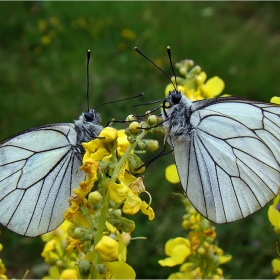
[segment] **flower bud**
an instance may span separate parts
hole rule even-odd
[[[180,67],[179,70],[180,74],[184,76],[185,75],[187,74],[187,70],[186,67]]]
[[[90,271],[90,266],[91,266],[89,261],[87,260],[81,260],[78,265],[80,274],[81,277],[79,278],[83,279],[87,279]]]
[[[137,170],[142,164],[143,166],[143,163],[139,157],[134,154],[130,154],[128,157],[128,161],[130,168],[130,170],[134,173],[138,174],[144,172],[145,168],[145,167],[144,165],[141,169]]]
[[[62,260],[57,260],[55,264],[58,268],[63,268],[64,266],[64,262],[63,264]]]
[[[133,123],[130,123],[129,127],[129,131],[133,134],[135,135],[139,133],[139,129],[140,125],[139,122],[135,121],[131,122]]]
[[[137,119],[134,115],[130,114],[132,115],[127,116],[126,121],[130,122],[133,121],[137,121]]]
[[[67,234],[74,239],[77,239],[83,241],[92,240],[94,234],[91,230],[78,226],[74,224],[70,224],[67,229]]]
[[[163,126],[158,126],[156,127],[151,129],[151,132],[157,134],[162,135],[166,135],[166,131],[167,131],[165,127]]]
[[[115,209],[117,210],[113,210],[110,214],[115,217],[118,218],[122,216],[122,213],[120,209]]]
[[[221,268],[217,268],[216,271],[218,275],[222,276],[223,274],[223,270]]]
[[[140,140],[140,142],[139,140],[137,144],[140,149],[140,150],[144,151],[142,150],[146,150],[147,146],[145,142],[145,140]]]
[[[183,220],[182,225],[183,228],[187,230],[191,227],[191,225],[190,221],[186,220]]]
[[[128,219],[124,217],[120,217],[119,219],[122,225],[122,228],[121,229],[125,232],[131,232],[135,229],[135,225],[134,221]]]
[[[201,247],[200,246],[197,250],[197,253],[201,255],[205,254],[206,252],[205,248]]]
[[[76,239],[78,239],[82,241],[87,241],[92,240],[92,239],[94,235],[95,234],[91,231],[87,229],[79,227],[78,227],[74,230],[74,234],[73,238]]]
[[[196,82],[198,85],[202,85],[204,82],[204,80],[202,76],[198,75],[195,77]]]
[[[197,213],[194,207],[190,207],[188,211],[189,214],[193,215]]]
[[[71,223],[68,227],[67,230],[67,234],[71,237],[75,236],[74,235],[74,230],[75,230],[77,226],[75,224]]]
[[[189,73],[192,74],[199,74],[201,71],[202,70],[200,66],[197,65],[195,66],[191,69]]]
[[[108,217],[107,220],[108,222],[118,229],[121,229],[122,226],[120,221],[118,216],[118,218],[110,217]]]
[[[156,150],[157,148],[158,150],[159,144],[158,146],[158,141],[156,140],[145,140],[146,145],[148,150],[152,152]]]
[[[158,119],[156,115],[150,115],[147,120],[147,123],[152,126],[157,124]]]
[[[103,147],[108,151],[112,151],[116,149],[117,149],[117,144],[118,144],[117,140],[118,138],[118,134],[117,130],[111,127],[106,127],[100,132],[99,136]],[[104,156],[106,155],[105,153]]]
[[[89,193],[88,197],[88,201],[91,205],[95,205],[100,201],[102,197],[100,193],[98,191],[94,191],[94,192]]]
[[[106,127],[100,132],[99,137],[103,138],[104,137],[103,141],[104,141],[105,144],[110,145],[114,144],[118,137],[118,131],[111,127]]]
[[[188,69],[192,68],[194,65],[194,61],[192,60],[187,60],[189,59],[185,60],[185,61],[187,68]]]

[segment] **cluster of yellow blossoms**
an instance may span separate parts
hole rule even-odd
[[[130,173],[139,174],[145,170],[140,159],[134,152],[136,146],[142,150],[146,149],[153,150],[159,146],[155,140],[141,139],[149,132],[138,128],[148,126],[149,117],[140,124],[130,115],[127,120],[130,124],[126,130],[117,131],[111,127],[104,128],[96,139],[83,144],[85,152],[82,169],[86,174],[86,180],[80,183],[80,187],[73,190],[75,197],[70,198],[70,206],[66,211],[64,217],[67,221],[56,230],[42,237],[46,244],[42,255],[47,263],[51,264],[48,277],[65,279],[74,278],[121,278],[134,279],[136,275],[132,267],[126,263],[126,246],[130,243],[131,233],[135,228],[135,223],[122,214],[133,215],[140,211],[151,220],[155,217],[154,212],[150,205],[151,197],[145,189],[142,177],[137,178]],[[141,200],[140,193],[146,193],[149,203]],[[163,131],[161,127],[157,129]]]
[[[217,235],[214,226],[206,219],[199,214],[191,204],[188,199],[182,196],[185,207],[186,214],[183,217],[182,227],[188,231],[188,232],[186,237],[178,237],[168,240],[165,246],[165,253],[169,257],[159,261],[159,265],[172,267],[180,264],[179,272],[171,274],[168,279],[223,279],[223,271],[219,266],[231,260],[231,255],[224,255],[223,250],[215,244]]]

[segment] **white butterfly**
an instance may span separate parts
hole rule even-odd
[[[81,114],[79,118],[72,123],[63,123],[51,124],[33,128],[22,132],[11,137],[5,140],[0,143],[0,223],[15,232],[27,236],[36,236],[51,231],[59,226],[63,221],[63,215],[68,206],[68,199],[71,195],[73,188],[78,187],[79,182],[83,181],[85,177],[84,172],[79,169],[84,152],[81,142],[87,142],[97,137],[102,128],[99,124],[100,120],[99,114],[95,110],[91,109],[86,112]]]
[[[242,219],[263,207],[278,194],[280,183],[280,106],[273,104],[232,97],[218,98],[192,102],[176,90],[172,90],[163,102],[163,108],[162,112],[164,124],[167,129],[167,140],[174,150],[174,158],[183,188],[188,198],[196,209],[209,220],[218,223],[226,223]]]

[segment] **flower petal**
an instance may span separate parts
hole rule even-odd
[[[148,216],[149,218],[149,220],[153,220],[155,218],[155,214],[153,209],[144,201],[143,201],[141,205],[141,209],[142,213]]]
[[[177,170],[176,165],[174,164],[172,164],[168,166],[165,170],[165,176],[167,180],[171,183],[176,184],[180,182],[179,176]]]
[[[113,261],[115,262],[110,262],[104,263],[108,270],[105,277],[107,279],[134,279],[136,278],[136,274],[132,267],[130,266],[126,263],[119,261]]]
[[[142,200],[130,190],[124,203],[123,212],[127,214],[133,215],[137,213],[139,211],[142,204]]]
[[[270,206],[268,212],[268,216],[269,220],[273,226],[278,227],[280,227],[280,213],[274,206]]]
[[[122,184],[113,183],[115,182],[111,182],[107,185],[110,195],[110,199],[117,203],[122,203],[127,196],[130,191],[131,193],[131,191],[126,185],[121,183]]]
[[[225,86],[225,85],[224,81],[217,76],[215,76],[207,81],[204,86],[203,89],[205,96],[211,98],[209,97],[214,97],[220,94],[223,90]]]

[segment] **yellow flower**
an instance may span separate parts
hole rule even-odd
[[[224,264],[230,261],[231,261],[232,257],[231,255],[222,255],[218,256],[219,258],[219,264]]]
[[[136,214],[139,210],[141,210],[143,214],[147,215],[149,218],[149,220],[153,220],[155,216],[153,209],[144,201],[141,200],[138,195],[141,191],[145,191],[145,188],[142,182],[142,186],[139,186],[139,181],[143,180],[139,178],[135,181],[137,181],[136,185],[132,185],[133,192],[130,188],[125,200],[124,202],[123,211],[123,212],[127,214],[132,215]],[[138,185],[137,187],[135,186]]]
[[[7,279],[7,276],[5,275],[6,271],[6,268],[1,258],[0,261],[0,279]]]
[[[60,279],[77,279],[79,278],[77,270],[73,269],[66,269],[62,271],[60,277]]]
[[[118,259],[118,254],[119,256],[118,249],[119,245],[117,241],[112,238],[108,236],[103,236],[100,241],[99,241],[95,247],[95,250],[99,255],[102,260],[102,261],[107,262],[113,261]]]
[[[211,98],[215,97],[220,94],[223,90],[225,86],[224,82],[220,78],[216,76],[206,81],[207,77],[206,73],[202,71],[199,66],[194,66],[193,61],[189,60],[184,60],[176,64],[176,67],[180,69],[180,72],[185,78],[177,77],[178,91],[185,95],[189,99],[192,101],[199,100],[206,98]],[[165,90],[166,95],[170,92],[168,91],[174,90],[174,86],[170,83]],[[173,76],[172,80],[175,81]]]
[[[123,155],[130,144],[128,140],[127,139],[127,134],[126,136],[125,131],[123,128],[122,130],[118,130],[118,146],[117,151],[119,156],[122,156]]]
[[[277,208],[278,203],[279,205],[280,196],[278,195],[273,201],[273,203],[269,208],[268,212],[268,216],[269,220],[273,226],[279,228],[280,226],[280,213],[278,209]]]
[[[273,259],[272,264],[273,270],[273,274],[278,275],[280,272],[280,259]]]
[[[58,255],[52,252],[56,249],[57,241],[56,241],[52,239],[53,240],[51,240],[45,244],[43,251],[41,254],[41,256],[45,258],[45,262],[48,263],[52,262],[51,261],[51,259],[59,259]]]
[[[45,35],[41,37],[41,41],[43,45],[49,45],[51,42],[51,38],[47,35]]]
[[[180,182],[179,176],[177,170],[176,165],[174,164],[172,164],[168,166],[165,170],[165,176],[167,180],[171,183],[176,184]]]
[[[59,23],[59,19],[56,17],[52,17],[50,18],[50,22],[53,26],[57,26]]]
[[[165,251],[166,255],[171,257],[158,261],[161,266],[174,266],[180,264],[182,264],[185,260],[191,253],[190,244],[189,240],[181,237],[176,237],[178,238],[168,240],[166,244],[165,245]]]
[[[121,33],[121,37],[122,37],[129,40],[134,40],[136,36],[134,32],[131,30],[126,28],[124,29],[123,29]]]
[[[271,98],[270,102],[273,103],[280,104],[280,97],[276,96],[275,96]]]

